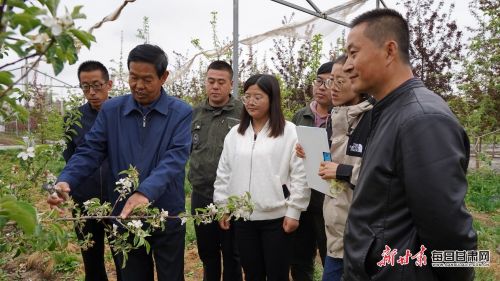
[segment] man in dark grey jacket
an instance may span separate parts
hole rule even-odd
[[[442,98],[426,88],[420,79],[414,78],[409,61],[409,39],[408,24],[400,14],[393,10],[381,9],[367,12],[354,19],[347,41],[348,58],[343,69],[348,72],[354,91],[372,95],[377,101],[372,111],[370,134],[348,218],[344,241],[345,246],[344,263],[344,280],[420,280],[424,281],[441,280],[474,280],[474,268],[434,268],[430,252],[437,250],[473,250],[477,248],[477,236],[472,227],[472,218],[465,207],[464,199],[467,189],[466,173],[469,157],[469,142],[466,133]]]
[[[194,109],[192,125],[192,145],[188,178],[192,186],[191,210],[194,215],[196,209],[205,207],[213,202],[214,185],[219,159],[222,152],[225,137],[231,128],[239,123],[241,113],[243,106],[240,101],[231,96],[233,70],[227,62],[221,61],[214,61],[208,67],[205,82],[205,87],[208,98]],[[204,273],[204,281],[220,281],[222,276],[222,281],[242,281],[242,272],[234,237],[234,230],[221,230],[217,222],[204,225],[195,225],[195,230],[199,255],[203,263]]]

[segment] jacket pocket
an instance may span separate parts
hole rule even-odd
[[[372,231],[372,237],[371,241],[368,245],[365,255],[363,257],[363,266],[368,276],[371,277],[375,275],[380,272],[381,268],[377,266],[377,262],[381,260],[382,256],[381,257],[382,253],[385,248],[385,243],[381,236],[383,232],[383,227],[379,226],[373,226],[369,229]]]
[[[201,144],[201,138],[202,122],[200,121],[196,121],[194,122],[193,122],[191,130],[192,136],[192,150],[196,150],[200,148]]]

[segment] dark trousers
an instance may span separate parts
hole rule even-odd
[[[222,281],[242,281],[242,273],[239,255],[236,244],[234,227],[229,230],[223,230],[219,227],[218,222],[213,222],[209,224],[195,225],[195,230],[197,242],[198,253],[203,264],[204,274],[204,281],[221,281],[221,268],[223,268]],[[191,198],[191,213],[195,214],[195,208],[203,208],[209,205],[213,201],[193,191]],[[221,265],[221,254],[222,258],[223,267]]]
[[[323,214],[320,212],[305,211],[301,213],[299,227],[295,232],[292,237],[293,244],[292,249],[291,274],[294,281],[314,281],[314,267],[317,250],[319,250],[321,260],[323,265],[325,264],[326,250],[326,238]]]
[[[88,220],[79,225],[74,226],[77,238],[83,242],[90,233],[93,244],[86,249],[81,249],[81,252],[83,260],[85,273],[85,281],[108,281],[105,265],[104,255],[105,249],[105,230],[106,224],[104,221]],[[113,257],[116,266],[114,267],[118,269],[120,265],[114,254]],[[121,277],[118,270],[117,271],[117,280],[121,281]]]
[[[245,281],[289,281],[290,249],[291,243],[290,234],[285,233],[282,226],[283,222],[283,218],[278,219],[258,221],[234,221],[233,226],[236,231],[237,242],[241,257],[241,261],[245,274]]]
[[[129,252],[125,268],[120,268],[122,280],[127,281],[154,281],[154,270],[156,267],[157,277],[158,281],[184,281],[184,256],[185,234],[185,225],[181,225],[179,220],[168,221],[164,231],[159,231],[153,232],[151,236],[146,238],[151,247],[151,252],[147,253],[145,247],[140,248]],[[119,255],[121,261],[123,257]]]

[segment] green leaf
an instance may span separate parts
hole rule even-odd
[[[68,49],[72,47],[74,48],[74,41],[72,37],[70,35],[66,34],[63,34],[57,37],[57,42],[59,46],[64,53],[66,53]]]
[[[26,43],[26,41],[24,40],[17,40],[14,44],[6,43],[5,45],[6,47],[11,49],[14,50],[19,57],[23,57],[27,55],[27,52],[22,48]]]
[[[53,16],[55,17],[57,12],[57,8],[59,4],[59,0],[47,0],[46,3],[46,5],[52,15]]]
[[[16,222],[21,228],[25,234],[33,234],[35,230],[37,224],[37,220],[36,209],[31,205],[25,202],[19,201],[13,196],[5,196],[0,199],[0,213],[4,214],[8,218]]]
[[[80,12],[80,11],[83,6],[82,5],[78,5],[74,7],[72,13],[71,12],[71,17],[74,19],[85,19],[86,17],[86,15]]]
[[[7,86],[12,84],[13,83],[12,78],[13,78],[13,74],[9,72],[5,71],[0,71],[0,84],[7,85]]]
[[[23,9],[27,8],[27,5],[23,2],[25,1],[19,0],[9,0],[8,5],[9,6],[11,6]]]
[[[57,58],[53,58],[55,59],[51,62],[53,67],[54,73],[57,75],[63,70],[64,66],[64,64],[62,60]]]
[[[31,14],[27,13],[21,13],[17,14],[12,15],[12,23],[14,28],[18,27],[16,26],[21,26],[20,31],[22,35],[24,35],[31,31],[40,25],[41,25],[41,21],[35,17]]]
[[[76,29],[70,29],[69,31],[83,44],[88,48],[90,48],[91,42],[94,41],[95,43],[95,37],[91,34],[87,32]]]

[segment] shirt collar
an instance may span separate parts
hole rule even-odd
[[[150,111],[154,110],[164,115],[168,115],[168,95],[162,86],[160,96],[151,104],[146,107]],[[137,111],[142,113],[141,107],[134,99],[132,95],[131,94],[124,108],[124,115],[128,115],[129,114],[133,111]]]

